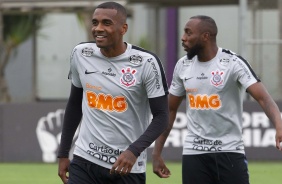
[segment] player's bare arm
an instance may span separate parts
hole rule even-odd
[[[267,91],[261,81],[250,86],[247,90],[256,101],[258,101],[258,102],[263,109],[265,113],[274,125],[276,129],[276,138],[275,136],[276,142],[276,148],[282,151],[282,146],[279,144],[282,143],[282,125],[281,114],[279,109],[277,105]]]
[[[158,138],[155,142],[155,146],[152,154],[153,162],[153,172],[161,178],[167,178],[171,175],[170,171],[166,166],[161,156],[161,153],[166,140],[173,126],[176,116],[177,110],[179,106],[182,101],[183,97],[180,97],[169,94],[169,99],[168,97],[169,103],[169,124],[167,128]]]

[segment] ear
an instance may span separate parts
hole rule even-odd
[[[204,32],[202,36],[204,41],[208,41],[210,38],[210,33],[209,32],[205,32],[205,34]]]
[[[123,35],[127,32],[128,28],[128,24],[125,23],[125,25],[124,23],[121,29],[121,34]]]

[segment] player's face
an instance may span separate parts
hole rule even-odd
[[[203,49],[203,45],[201,39],[201,33],[198,28],[198,23],[199,25],[200,20],[196,19],[190,19],[186,24],[184,29],[184,33],[181,40],[182,40],[182,45],[185,51],[187,51],[188,59],[192,59],[194,56],[199,54]]]
[[[93,14],[92,19],[92,34],[96,43],[98,47],[106,50],[109,49],[114,49],[121,46],[119,45],[123,43],[123,36],[126,32],[127,29],[126,24],[121,21],[120,17],[117,13],[117,10],[113,9],[105,9],[97,8]]]

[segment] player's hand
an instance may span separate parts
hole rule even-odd
[[[110,169],[110,174],[117,174],[124,175],[129,174],[131,170],[137,159],[135,155],[130,151],[129,150],[125,150],[125,151],[121,153],[117,160],[112,167],[111,171]]]
[[[153,156],[152,158],[153,168],[153,172],[158,176],[161,178],[167,178],[171,175],[170,171],[166,166],[161,156]]]
[[[282,129],[278,129],[277,131],[276,129],[276,148],[280,150],[281,152],[282,150]]]
[[[59,158],[58,174],[61,179],[62,180],[64,184],[67,184],[68,180],[68,175],[67,175],[70,162],[69,158]]]

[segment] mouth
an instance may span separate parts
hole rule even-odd
[[[107,36],[99,35],[95,35],[95,40],[98,41],[103,41],[106,37]]]
[[[185,51],[189,50],[189,47],[183,43],[182,44],[182,48],[183,46],[184,50],[187,50]]]

